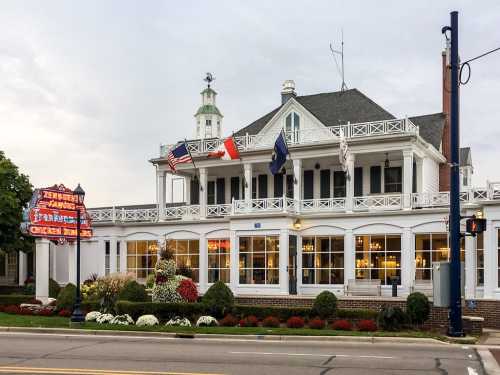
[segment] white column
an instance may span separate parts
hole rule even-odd
[[[200,218],[204,218],[206,217],[207,195],[207,169],[205,168],[201,168],[199,169],[200,177],[200,192],[199,196],[200,212]]]
[[[476,237],[467,236],[465,239],[465,295],[466,299],[475,299],[476,281]]]
[[[487,222],[487,230],[483,233],[484,239],[484,298],[493,298],[494,291],[497,287],[497,269],[498,265],[497,254],[498,251],[497,246],[497,229],[493,225],[490,219]]]
[[[206,292],[208,285],[208,259],[207,240],[205,234],[200,236],[199,253],[199,287],[202,292]]]
[[[415,255],[414,244],[412,240],[412,233],[410,228],[404,228],[403,231],[401,241],[402,246],[401,251],[401,285],[404,290],[410,292],[413,284],[414,279],[415,261]]]
[[[120,273],[127,273],[127,243],[125,240],[121,240],[120,243]]]
[[[23,286],[26,279],[28,270],[27,269],[27,255],[25,252],[19,251],[18,262],[19,272],[18,285]]]
[[[50,245],[50,241],[43,239],[36,239],[36,248],[35,252],[36,258],[36,282],[35,286],[36,290],[36,298],[44,303],[48,303],[49,293],[49,279]]]
[[[302,189],[302,159],[293,159],[293,165],[294,183],[294,187],[293,196],[294,200],[298,202],[302,200],[303,200]],[[300,208],[300,203],[299,206]]]
[[[239,245],[238,240],[236,235],[236,231],[232,230],[230,232],[230,287],[234,294],[236,294],[237,287],[239,283]]]
[[[57,249],[54,247],[57,245],[52,245],[52,249],[50,251],[51,264],[50,268],[49,277],[53,279],[53,280],[57,280]]]
[[[319,199],[320,197],[320,187],[321,183],[320,176],[320,169],[318,169],[314,168],[313,171],[313,198],[315,199]]]
[[[416,189],[418,193],[422,193],[423,191],[423,158],[418,158],[416,159],[416,163],[417,173],[416,171],[417,179],[417,187]]]
[[[354,187],[354,174],[355,154],[349,153],[347,157],[347,169],[349,178],[346,181],[346,211],[351,213],[353,209]]]
[[[289,294],[289,276],[288,272],[289,244],[289,229],[280,229],[279,246],[279,276],[280,290],[281,294]]]
[[[413,176],[413,150],[403,150],[403,205],[403,209],[407,210],[411,209],[411,200]]]
[[[105,276],[105,240],[103,239],[99,239],[98,242],[98,258],[99,258],[98,262],[99,266],[98,275],[101,276]]]
[[[113,236],[110,240],[110,274],[116,273],[117,271],[117,238]]]
[[[165,207],[166,203],[165,184],[165,172],[163,171],[158,171],[157,174],[157,190],[158,194],[157,201],[159,211],[158,213],[160,222],[161,221],[165,220]]]
[[[190,205],[191,203],[191,178],[192,177],[188,176],[184,178],[184,202],[186,205]]]
[[[67,248],[68,254],[68,283],[72,283],[72,284],[76,285],[76,241],[75,243],[70,244],[69,243]]]
[[[302,295],[302,274],[303,274],[302,270],[303,266],[302,261],[302,236],[297,233],[297,261],[296,259],[297,265],[297,272],[296,276],[297,280],[297,293],[298,295]]]
[[[344,236],[344,285],[347,286],[348,280],[352,280],[355,279],[355,240],[352,229],[346,229]]]
[[[245,202],[250,203],[252,198],[252,178],[253,170],[252,172],[253,167],[251,163],[245,163],[244,166],[244,182],[243,180],[244,188]]]

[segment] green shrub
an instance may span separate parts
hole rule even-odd
[[[130,280],[132,281],[127,282],[123,288],[120,292],[118,296],[118,300],[122,300],[134,302],[147,302],[149,299],[144,285],[141,284],[134,280]]]
[[[336,317],[340,319],[356,319],[363,320],[376,319],[378,313],[376,310],[366,309],[338,309],[336,313]]]
[[[56,305],[59,310],[64,309],[73,311],[72,310],[75,302],[76,296],[76,287],[73,283],[68,283],[66,286],[61,289],[57,297],[57,303]]]
[[[259,305],[261,306],[247,305],[236,305],[233,307],[232,314],[240,318],[253,315],[262,320],[269,316],[275,317],[282,321],[286,321],[293,316],[299,316],[303,318],[307,318],[312,316],[311,309],[306,307],[282,307]]]
[[[54,280],[51,278],[49,278],[49,297],[52,298],[57,298],[61,289],[60,285]]]
[[[217,318],[221,318],[231,311],[234,305],[234,297],[232,292],[228,286],[223,282],[219,280],[210,287],[205,294],[202,299],[202,303],[206,306],[208,312],[213,316]]]
[[[146,288],[150,289],[153,288],[155,281],[155,275],[154,273],[150,273],[147,278],[146,281]]]
[[[18,305],[23,303],[27,303],[35,298],[34,297],[33,295],[13,294],[9,294],[11,295],[0,295],[0,305]]]
[[[327,319],[335,316],[336,309],[337,305],[337,300],[336,296],[332,293],[328,291],[323,291],[316,297],[313,306],[312,310],[314,315],[317,315],[323,319]]]
[[[206,314],[206,308],[204,304],[200,303],[168,303],[146,302],[117,301],[115,309],[118,315],[129,314],[135,321],[140,315],[153,314],[161,321],[167,321],[173,318],[178,317],[187,318],[194,322],[199,316]]]
[[[380,329],[387,331],[398,331],[404,328],[408,323],[408,316],[401,308],[392,306],[382,306],[382,307],[377,317],[377,324]]]
[[[422,324],[428,320],[430,313],[431,307],[428,298],[423,294],[419,292],[415,292],[410,294],[407,298],[406,305],[406,312],[412,324]]]

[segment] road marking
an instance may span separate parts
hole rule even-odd
[[[468,373],[468,375],[478,375],[477,371],[470,367],[467,367]]]
[[[0,366],[0,373],[7,373],[22,374],[27,373],[31,374],[35,373],[40,374],[59,374],[82,375],[128,375],[132,374],[143,375],[223,375],[221,374],[208,373],[176,372],[165,372],[143,371],[117,370],[87,369],[57,368],[30,367],[18,366],[20,367],[10,366]]]
[[[334,354],[326,354],[304,353],[296,353],[274,352],[240,352],[236,351],[234,352],[229,352],[229,354],[237,354],[260,355],[274,355],[297,356],[303,356],[326,357],[332,357],[330,356],[349,358],[359,358],[380,359],[395,359],[391,356],[386,356],[364,355],[356,355]]]

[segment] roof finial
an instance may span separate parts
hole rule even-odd
[[[206,76],[204,79],[207,83],[208,88],[210,88],[210,86],[211,82],[215,80],[215,76],[214,78],[213,76],[209,71],[208,73],[207,71]]]

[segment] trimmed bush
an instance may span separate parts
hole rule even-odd
[[[54,280],[51,278],[49,278],[49,297],[52,298],[57,298],[61,289],[60,285]]]
[[[369,309],[338,309],[336,315],[337,318],[342,319],[376,319],[377,315],[378,315],[378,311]]]
[[[240,318],[251,315],[253,315],[262,320],[263,319],[269,316],[273,316],[277,318],[282,321],[286,321],[288,319],[293,316],[300,316],[303,318],[307,318],[313,316],[310,308],[290,307],[260,306],[236,305],[233,307],[232,314]]]
[[[311,320],[308,323],[309,328],[314,329],[323,329],[325,326],[325,321],[319,318],[315,318]]]
[[[405,327],[408,322],[408,318],[405,312],[401,308],[392,306],[382,306],[382,307],[377,317],[377,324],[382,330],[391,331],[398,331]]]
[[[222,317],[231,311],[234,305],[234,297],[232,292],[227,285],[223,282],[219,280],[210,287],[202,298],[202,302],[206,307],[209,313],[217,318]]]
[[[134,302],[147,302],[149,299],[145,287],[141,284],[134,280],[131,280],[126,283],[123,288],[120,292],[118,296],[118,300],[124,300]]]
[[[201,303],[168,303],[146,302],[140,302],[118,301],[115,308],[118,315],[128,314],[135,320],[142,315],[155,315],[160,320],[165,322],[176,317],[185,317],[195,322],[199,316],[206,314],[206,306]]]
[[[258,318],[255,316],[251,315],[243,319],[241,319],[239,323],[240,327],[257,327],[259,322]]]
[[[323,319],[327,319],[332,317],[335,315],[336,311],[337,304],[337,300],[336,296],[332,293],[328,291],[323,291],[316,297],[312,309],[313,313]]]
[[[21,295],[23,294],[15,295],[17,294],[13,294],[11,295],[0,295],[0,305],[18,305],[22,303],[29,303],[34,300],[34,296],[32,295]]]
[[[349,331],[352,330],[352,326],[349,320],[341,319],[340,320],[336,320],[331,326],[332,329],[335,330]]]
[[[357,325],[357,327],[359,331],[369,332],[373,332],[377,330],[377,326],[374,320],[370,319],[366,319],[368,320],[360,320]]]
[[[431,307],[429,301],[427,297],[423,293],[415,292],[410,294],[407,298],[406,306],[406,310],[409,320],[413,324],[422,324],[429,319]]]
[[[280,327],[280,323],[279,319],[273,316],[269,316],[265,318],[264,318],[262,322],[262,326],[265,327],[276,328]]]
[[[220,326],[231,327],[237,326],[238,324],[239,323],[237,318],[230,314],[229,314],[219,321],[219,324]]]
[[[73,283],[68,283],[66,286],[61,289],[57,297],[57,309],[60,310],[64,309],[73,311],[72,310],[75,302],[76,296],[75,298],[76,292],[76,287]]]
[[[304,319],[301,317],[297,316],[293,316],[288,319],[286,323],[288,328],[303,328],[305,324]]]

